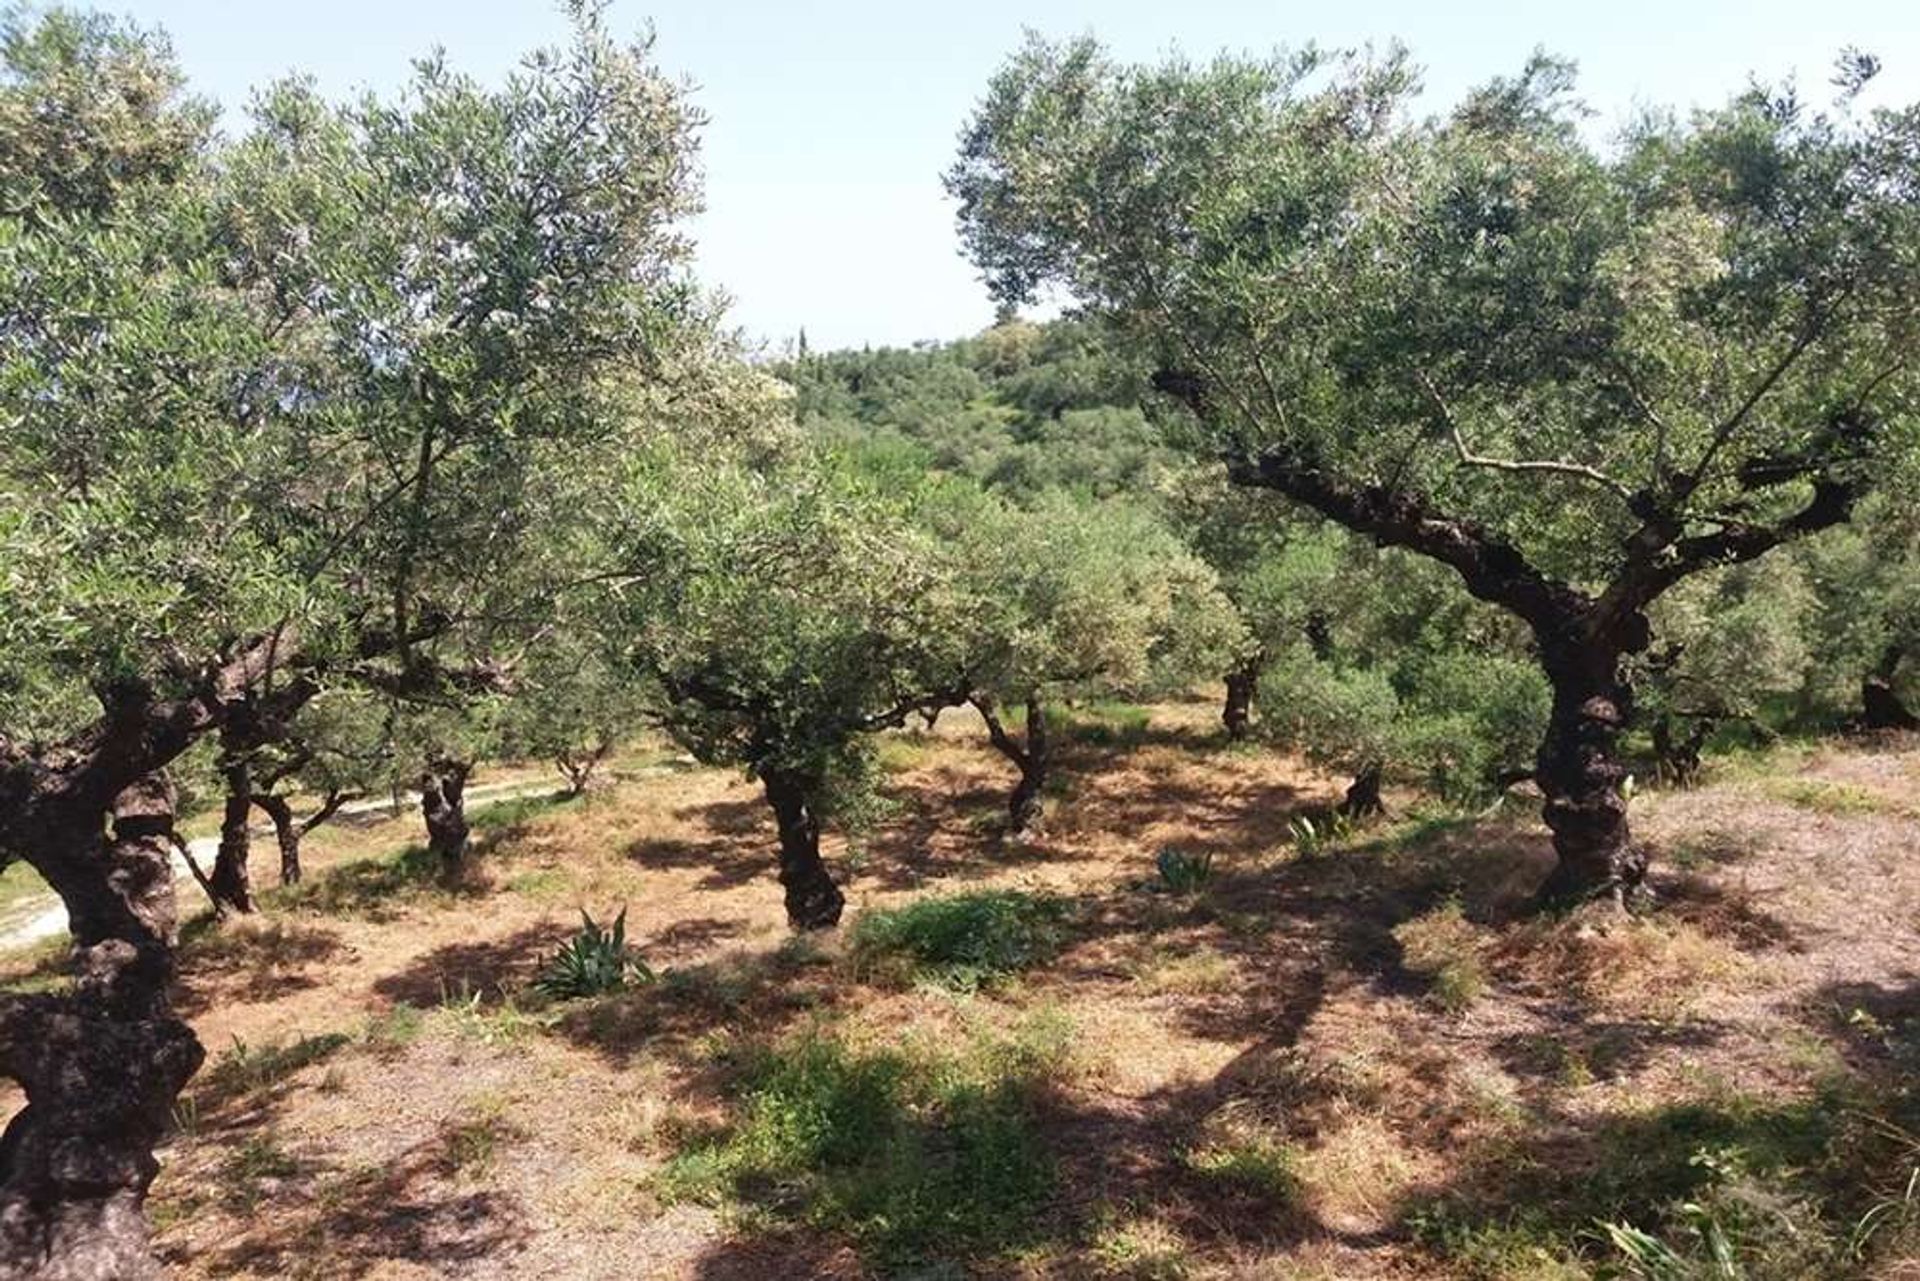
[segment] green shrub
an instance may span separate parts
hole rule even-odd
[[[600,995],[635,983],[653,981],[654,973],[626,942],[624,923],[627,910],[623,908],[609,929],[598,925],[589,914],[582,910],[583,927],[561,947],[535,981],[534,988],[558,999]]]
[[[746,1208],[782,1221],[848,1233],[883,1264],[896,1265],[954,1251],[995,1251],[1020,1242],[1051,1184],[1051,1163],[1036,1137],[1032,1111],[1036,1081],[1054,1060],[990,1043],[963,1058],[918,1058],[897,1051],[858,1051],[816,1032],[762,1056],[747,1069],[736,1125],[720,1135],[697,1139],[664,1167],[655,1184],[662,1197]]]
[[[1309,816],[1303,815],[1293,818],[1287,826],[1298,856],[1303,859],[1314,859],[1325,853],[1334,845],[1347,839],[1352,833],[1352,820],[1345,815],[1336,813],[1316,820]]]
[[[1213,868],[1212,852],[1190,855],[1174,847],[1163,847],[1156,858],[1156,867],[1162,887],[1169,892],[1182,895],[1195,893],[1204,887],[1211,879]]]
[[[924,898],[901,907],[865,912],[849,931],[849,946],[857,968],[866,973],[935,984],[962,991],[988,985],[1052,958],[1061,947],[1066,907],[1057,899],[1005,889]]]

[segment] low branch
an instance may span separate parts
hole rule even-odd
[[[1518,460],[1497,458],[1475,453],[1467,445],[1460,427],[1446,400],[1428,377],[1423,372],[1415,374],[1417,380],[1433,402],[1442,423],[1447,429],[1458,460],[1462,465],[1513,473],[1546,473],[1563,475],[1600,485],[1624,500],[1631,501],[1633,491],[1623,483],[1588,465],[1558,460]]]

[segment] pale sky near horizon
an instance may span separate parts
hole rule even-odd
[[[708,0],[612,0],[608,22],[619,33],[654,24],[660,65],[691,80],[710,119],[703,140],[707,211],[694,226],[700,279],[732,297],[731,319],[751,337],[778,347],[804,326],[813,347],[906,344],[973,332],[988,322],[992,308],[958,251],[951,210],[939,184],[959,131],[992,71],[1031,27],[1055,37],[1092,30],[1126,59],[1146,59],[1175,47],[1189,53],[1403,39],[1425,69],[1429,100],[1436,108],[1487,77],[1513,71],[1537,45],[1580,61],[1582,92],[1604,126],[1624,119],[1636,104],[1704,105],[1723,99],[1754,75],[1797,79],[1809,100],[1826,101],[1826,79],[1838,50],[1851,44],[1878,53],[1886,65],[1870,101],[1920,101],[1920,5],[1910,0],[1708,0],[1643,0],[1541,5],[1384,0],[1336,7],[1234,0],[1187,0],[1183,3],[987,0],[956,6]],[[167,29],[196,90],[225,105],[235,128],[251,88],[295,69],[313,74],[329,94],[391,89],[407,77],[410,59],[442,46],[453,66],[490,80],[502,77],[527,50],[565,38],[565,20],[547,0],[331,0],[328,4],[195,0],[73,0]]]

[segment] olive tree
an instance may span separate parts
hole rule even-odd
[[[565,566],[566,526],[590,508],[571,499],[628,432],[618,405],[704,321],[680,270],[685,247],[673,224],[692,207],[691,112],[680,89],[582,15],[572,48],[534,57],[504,86],[488,89],[428,62],[401,99],[335,108],[296,83],[264,96],[253,130],[232,146],[215,145],[158,38],[119,24],[10,10],[0,21],[0,722],[0,858],[30,862],[66,903],[75,945],[72,991],[0,998],[0,1068],[28,1097],[0,1143],[0,1273],[53,1277],[154,1276],[142,1208],[171,1104],[204,1052],[170,1004],[175,932],[172,762],[234,721],[281,725],[326,687],[453,691],[495,683],[487,646]]]
[[[864,781],[868,737],[923,708],[964,698],[942,661],[941,637],[951,634],[952,591],[942,581],[938,551],[928,532],[913,525],[909,501],[890,495],[835,460],[799,454],[776,466],[756,468],[725,459],[699,465],[656,460],[635,474],[630,552],[645,568],[619,595],[612,625],[630,635],[634,662],[662,692],[662,726],[701,762],[743,766],[761,785],[778,830],[779,870],[789,922],[799,931],[837,925],[845,900],[820,855],[821,822]]]
[[[509,756],[538,759],[552,763],[564,779],[568,796],[580,796],[606,759],[645,722],[648,711],[646,692],[632,665],[608,648],[582,620],[565,620],[540,642],[516,671],[514,685],[501,711],[503,751]]]
[[[1752,91],[1687,119],[1647,113],[1606,151],[1584,139],[1569,65],[1539,55],[1517,76],[1473,92],[1445,119],[1412,118],[1417,76],[1405,57],[1285,56],[1119,66],[1090,39],[1055,45],[1035,40],[994,76],[948,176],[967,249],[999,298],[1019,301],[1053,285],[1130,336],[1157,366],[1156,385],[1184,411],[1186,436],[1242,485],[1270,489],[1370,539],[1426,555],[1455,570],[1469,592],[1524,619],[1554,700],[1535,770],[1559,862],[1543,889],[1553,899],[1626,892],[1642,881],[1647,856],[1630,842],[1618,740],[1634,706],[1622,663],[1651,643],[1648,607],[1680,581],[1841,523],[1914,428],[1920,305],[1920,109],[1854,114],[1844,100],[1876,67],[1858,54],[1842,68],[1842,106],[1819,114],[1787,92]]]
[[[1081,501],[1056,493],[1022,509],[986,497],[934,506],[928,519],[957,561],[953,579],[963,598],[959,626],[963,650],[946,667],[963,671],[966,694],[985,722],[992,745],[1020,771],[1008,806],[1010,830],[1020,832],[1038,819],[1052,758],[1047,709],[1050,702],[1178,687],[1216,671],[1242,646],[1243,629],[1210,570],[1159,519],[1134,503]],[[1024,709],[1022,734],[1010,733],[999,712],[1008,703]]]

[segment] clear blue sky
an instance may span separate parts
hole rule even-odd
[[[732,319],[751,336],[779,343],[804,325],[814,346],[901,344],[974,331],[992,311],[956,249],[951,212],[938,183],[958,131],[991,71],[1030,26],[1053,36],[1093,30],[1126,57],[1146,58],[1175,46],[1194,54],[1316,41],[1333,45],[1400,37],[1413,47],[1436,105],[1489,76],[1514,69],[1537,44],[1580,60],[1584,95],[1605,121],[1618,121],[1638,102],[1690,105],[1718,101],[1755,71],[1771,79],[1796,75],[1810,97],[1822,97],[1834,53],[1849,43],[1878,52],[1887,65],[1873,96],[1881,102],[1920,100],[1920,1],[1902,0],[1600,0],[1536,5],[1393,0],[1317,5],[1240,0],[1132,0],[1109,4],[990,0],[940,5],[789,0],[614,0],[609,19],[617,31],[655,23],[661,64],[692,81],[711,120],[704,141],[708,213],[697,224],[701,277],[733,297]],[[328,92],[388,88],[405,78],[410,58],[442,45],[454,65],[484,77],[500,77],[526,49],[564,37],[559,10],[541,0],[119,0],[92,0],[168,30],[196,87],[235,110],[254,86],[295,68],[313,73]]]

